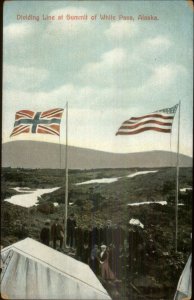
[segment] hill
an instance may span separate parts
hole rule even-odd
[[[165,151],[154,151],[134,153],[114,153],[69,146],[68,149],[68,165],[69,169],[86,169],[109,168],[129,168],[144,167],[148,168],[159,167],[171,167],[176,165],[176,153]],[[63,169],[65,167],[65,153],[66,149],[65,145],[61,145],[52,143],[32,141],[14,141],[12,142],[2,143],[2,167],[23,168],[60,168],[60,163]],[[186,155],[180,154],[179,163],[181,167],[192,167],[192,158]]]
[[[113,270],[122,281],[117,287],[120,295],[114,296],[114,287],[112,281],[106,288],[114,300],[125,299],[141,300],[146,299],[154,300],[165,299],[173,299],[179,277],[191,252],[192,212],[192,168],[180,168],[179,181],[181,191],[179,195],[178,224],[178,252],[174,253],[175,217],[176,168],[157,168],[157,173],[150,170],[146,173],[141,172],[136,176],[128,176],[137,173],[134,169],[122,169],[69,170],[68,214],[75,213],[79,234],[75,237],[91,236],[91,229],[96,226],[102,230],[107,225],[107,220],[111,220],[113,227],[109,237],[114,239],[119,237],[113,247],[113,252],[119,250],[118,263],[111,262]],[[41,229],[46,219],[54,220],[58,217],[61,222],[64,218],[65,200],[65,170],[43,169],[24,169],[2,168],[1,237],[1,245],[7,246],[27,236],[39,241]],[[19,193],[13,188],[17,187],[23,188],[24,201],[28,201],[29,196],[26,192],[26,187],[34,191],[38,189],[60,187],[52,193],[47,193],[39,197],[39,205],[29,208],[25,208],[2,200]],[[77,251],[73,256],[80,261],[80,246],[83,250],[83,240],[76,242]],[[132,219],[140,220],[144,228],[133,226],[128,223]],[[101,178],[111,179],[119,179],[111,183],[98,183]],[[121,242],[121,237],[125,238],[124,247],[120,249],[117,244]],[[140,247],[136,248],[136,242],[141,234]],[[166,205],[157,204],[160,201],[166,202]],[[92,183],[78,185],[79,184],[88,181]],[[142,205],[130,205],[135,203],[142,203]],[[96,230],[92,236],[97,238]],[[117,224],[123,230],[118,230]],[[148,201],[155,202],[149,205]],[[55,206],[56,201],[59,205]]]

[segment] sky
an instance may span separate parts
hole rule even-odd
[[[187,1],[158,1],[8,1],[4,3],[3,12],[3,73],[2,142],[21,140],[36,140],[66,144],[66,112],[64,112],[61,123],[60,137],[51,135],[29,134],[23,134],[10,138],[14,123],[16,110],[27,109],[34,111],[45,111],[57,107],[65,109],[68,101],[68,145],[118,153],[127,153],[158,150],[177,151],[178,128],[178,110],[175,116],[171,134],[161,133],[150,131],[130,136],[119,136],[115,135],[122,122],[132,117],[139,116],[165,108],[171,107],[180,102],[180,153],[192,156],[193,150],[193,21],[193,10]],[[139,15],[144,16],[156,16],[156,20],[137,19]],[[74,16],[84,16],[82,20],[76,20]],[[110,19],[101,19],[106,14]],[[53,16],[53,20],[48,19]]]

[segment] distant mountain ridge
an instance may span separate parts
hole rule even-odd
[[[135,153],[114,153],[76,147],[74,146],[68,146],[68,169],[84,169],[107,168],[131,168],[138,167],[142,168],[165,167],[169,167],[176,166],[176,153],[165,151],[151,151]],[[2,144],[2,167],[23,168],[60,168],[60,163],[63,169],[65,167],[65,156],[66,146],[52,143],[33,141],[13,141]],[[192,167],[193,158],[180,153],[179,160],[179,165],[183,167]]]

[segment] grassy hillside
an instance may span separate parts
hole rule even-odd
[[[125,270],[122,285],[120,289],[120,299],[127,299],[128,295],[132,295],[132,300],[146,299],[136,292],[129,283],[130,281],[151,299],[172,299],[181,272],[191,250],[191,243],[190,234],[192,230],[192,191],[179,192],[179,203],[183,204],[178,208],[178,222],[179,226],[178,237],[178,253],[174,253],[175,219],[175,198],[176,168],[158,168],[156,173],[150,173],[129,178],[128,175],[144,169],[104,169],[82,170],[69,170],[69,205],[68,209],[69,213],[74,212],[79,227],[89,227],[95,224],[105,224],[108,219],[112,220],[113,224],[120,224],[124,230],[127,238],[128,231],[130,227],[128,223],[131,218],[138,218],[144,225],[142,232],[144,239],[144,249],[150,249],[153,245],[154,253],[146,252],[143,263],[144,272],[140,269],[135,273],[130,271],[130,268]],[[2,172],[2,242],[4,247],[22,238],[17,233],[17,222],[26,223],[30,237],[39,240],[39,234],[46,218],[53,220],[57,216],[62,220],[64,216],[65,182],[65,170],[36,169],[38,170],[4,168]],[[12,187],[46,188],[59,187],[61,188],[51,194],[42,195],[38,205],[28,209],[13,205],[3,201],[6,198],[16,193]],[[180,188],[192,187],[192,168],[180,168]],[[96,183],[84,185],[75,185],[85,181],[104,178],[116,178],[119,177],[118,181],[104,184]],[[137,206],[131,206],[127,204],[147,201],[167,201],[168,205],[153,204]],[[112,293],[112,288],[108,285],[108,289],[114,300],[116,299]],[[53,207],[52,202],[58,202],[60,207]],[[146,279],[148,283],[145,287],[140,286]],[[149,282],[150,278],[154,278],[154,283]]]
[[[176,166],[177,154],[173,152],[165,151],[149,151],[133,153],[117,153],[94,150],[94,149],[81,148],[73,146],[68,146],[68,163],[69,169],[90,169],[99,168],[97,169],[106,168],[120,168],[149,167],[147,168],[156,167],[168,167]],[[2,166],[5,167],[19,168],[19,167],[32,169],[37,168],[48,168],[52,169],[65,168],[66,146],[53,143],[33,141],[18,141],[6,142],[2,144]],[[179,153],[179,165],[182,167],[192,167],[192,159],[193,158]]]

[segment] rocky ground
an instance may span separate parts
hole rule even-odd
[[[178,252],[174,251],[175,224],[174,220],[175,210],[174,206],[175,186],[174,178],[175,170],[169,169],[162,169],[157,173],[134,178],[129,181],[125,176],[129,174],[129,170],[110,170],[70,171],[69,200],[73,205],[69,206],[69,213],[74,212],[78,226],[84,226],[88,227],[94,224],[104,224],[108,218],[114,223],[119,223],[125,231],[127,242],[128,231],[132,229],[136,231],[140,230],[143,237],[141,256],[141,262],[137,264],[138,253],[135,253],[133,267],[128,258],[129,251],[127,247],[122,258],[121,283],[106,282],[99,278],[113,299],[123,299],[138,300],[142,299],[163,300],[169,300],[173,299],[179,277],[191,251],[191,241],[190,234],[192,230],[192,191],[187,191],[179,194],[179,202],[185,205],[179,206],[178,222],[179,226],[178,237]],[[15,193],[10,187],[22,186],[27,187],[63,187],[51,195],[45,195],[38,206],[30,208],[25,208],[2,201],[1,206],[1,245],[5,247],[28,236],[39,241],[40,230],[46,219],[54,220],[57,216],[62,220],[64,216],[64,181],[63,172],[59,170],[48,171],[34,170],[16,170],[5,169],[2,175],[3,199]],[[99,185],[75,186],[75,183],[96,178],[115,177],[123,176],[123,180],[107,185]],[[192,183],[192,169],[185,168],[180,170],[180,187],[190,187]],[[166,200],[168,205],[155,204],[136,206],[126,206],[130,202],[151,200],[156,201]],[[144,225],[143,230],[128,224],[130,218],[138,218]],[[59,206],[55,208],[51,202],[59,202]]]

